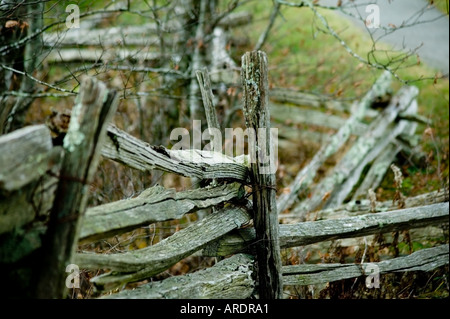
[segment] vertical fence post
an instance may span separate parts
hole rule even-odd
[[[36,297],[41,298],[63,298],[66,290],[66,278],[71,274],[66,272],[67,266],[71,264],[71,259],[77,245],[80,225],[85,211],[89,188],[91,182],[99,161],[101,147],[106,134],[106,128],[113,116],[118,104],[117,92],[109,91],[104,84],[92,78],[84,78],[80,88],[80,93],[72,110],[70,125],[68,132],[64,139],[65,154],[60,173],[59,180],[50,216],[49,226],[43,243],[42,256],[42,266],[38,274]]]
[[[214,97],[213,95],[209,73],[206,67],[202,70],[196,70],[197,81],[198,80],[204,106],[210,138],[210,140],[212,135],[213,137],[211,142],[212,150],[216,152],[221,152],[223,149],[217,149],[216,145],[223,145],[215,140],[222,136],[214,133],[220,133],[220,126],[217,115],[215,107],[213,101]],[[212,185],[217,185],[217,180],[213,178]],[[213,212],[216,209],[213,207]]]
[[[259,295],[261,299],[274,299],[282,297],[281,261],[278,233],[278,221],[276,201],[276,181],[273,169],[274,165],[272,142],[270,131],[270,118],[268,98],[269,94],[268,83],[268,65],[266,53],[259,51],[253,51],[245,54],[242,58],[242,66],[241,75],[243,87],[244,115],[248,130],[255,133],[249,135],[249,149],[251,160],[251,175],[253,190],[254,223],[256,231],[256,241],[257,263],[259,286]],[[268,164],[273,167],[268,169]]]
[[[211,86],[211,81],[207,67],[202,70],[196,70],[196,74],[199,84],[200,89],[202,96],[208,127],[210,129],[216,129],[220,130],[220,127],[216,112],[213,101],[213,94]],[[215,151],[221,151],[220,149]]]

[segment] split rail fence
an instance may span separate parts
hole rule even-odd
[[[300,171],[287,192],[276,198],[274,174],[260,174],[259,154],[256,163],[200,150],[176,151],[159,146],[152,146],[109,124],[118,104],[116,93],[94,79],[85,78],[71,115],[69,128],[62,146],[53,146],[50,129],[45,125],[29,126],[0,137],[0,264],[10,296],[63,297],[67,265],[76,264],[82,269],[104,269],[108,272],[90,279],[98,291],[112,291],[130,283],[152,278],[192,254],[223,258],[212,267],[193,273],[144,284],[133,290],[124,290],[105,296],[109,298],[247,298],[256,295],[262,298],[281,298],[283,285],[311,285],[364,276],[366,264],[305,264],[281,266],[280,249],[316,244],[336,239],[351,238],[433,226],[438,228],[449,223],[448,189],[406,199],[401,210],[393,203],[370,202],[365,194],[380,184],[394,159],[400,152],[409,154],[410,161],[420,162],[423,158],[414,149],[412,141],[418,121],[424,121],[417,113],[417,87],[407,86],[398,91],[381,111],[371,110],[371,105],[386,94],[390,87],[390,76],[385,72],[363,98],[352,106],[352,114],[348,119],[323,114],[319,107],[344,108],[341,104],[303,96],[297,92],[278,89],[269,91],[267,84],[267,58],[262,51],[244,54],[241,78],[244,89],[244,113],[248,127],[270,129],[270,118],[274,126],[280,125],[280,147],[292,145],[297,138],[311,138],[282,124],[287,120],[334,128],[337,132],[324,141],[320,149],[306,167]],[[100,155],[146,173],[154,169],[187,177],[216,181],[208,187],[178,192],[159,186],[148,188],[136,197],[94,207],[85,208],[90,184],[95,173]],[[183,218],[185,214],[221,206],[205,217],[152,246],[124,253],[104,254],[88,252],[75,252],[78,244],[93,242],[158,222]],[[408,255],[376,263],[381,274],[389,272],[428,271],[449,263],[449,244],[420,250]],[[197,71],[210,128],[218,128],[208,71]],[[314,181],[320,166],[345,146],[346,153],[326,177],[318,182]],[[286,102],[307,105],[316,109],[303,110],[299,107],[282,105]],[[256,146],[271,151],[271,143],[269,139]],[[252,186],[252,202],[248,201],[245,185]],[[297,198],[307,190],[311,193],[305,200]],[[363,171],[370,163],[370,167],[360,182]],[[371,118],[367,125],[361,120]],[[353,194],[350,202],[343,202]]]

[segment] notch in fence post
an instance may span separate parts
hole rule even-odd
[[[248,129],[253,131],[254,138],[249,139],[249,147],[251,166],[251,174],[253,193],[254,222],[256,233],[256,246],[259,287],[259,295],[261,299],[275,299],[282,298],[282,284],[280,248],[278,234],[279,227],[276,200],[276,182],[274,169],[273,146],[274,142],[271,137],[269,103],[268,74],[268,63],[266,54],[261,51],[253,51],[245,54],[242,58],[241,76],[243,85],[244,115]]]
[[[42,263],[38,272],[36,288],[36,298],[63,298],[67,289],[67,278],[74,275],[72,270],[76,269],[76,265],[70,266],[71,272],[67,273],[68,266],[72,264],[72,256],[75,251],[78,241],[78,236],[86,206],[90,184],[99,161],[101,148],[106,134],[106,128],[115,113],[118,103],[118,97],[116,92],[108,90],[104,84],[93,78],[85,78],[82,82],[79,95],[73,108],[68,132],[64,139],[64,145],[65,153],[60,172],[59,180],[50,216],[48,229],[43,242],[42,255]]]

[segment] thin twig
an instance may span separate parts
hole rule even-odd
[[[269,33],[273,26],[277,16],[278,16],[281,5],[281,3],[279,2],[275,2],[272,10],[269,23],[266,28],[264,32],[261,35],[254,49],[256,51],[261,50],[268,37]]]
[[[71,90],[69,90],[58,87],[46,82],[40,80],[27,73],[7,66],[3,64],[0,64],[0,68],[1,66],[2,68],[27,77],[28,78],[40,84],[48,87],[61,92],[68,93],[77,94]]]

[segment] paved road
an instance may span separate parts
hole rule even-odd
[[[418,18],[417,22],[422,22],[438,18],[438,20],[427,23],[419,23],[412,27],[398,30],[383,38],[382,41],[393,45],[395,49],[401,49],[412,50],[422,45],[418,51],[421,61],[438,70],[448,75],[449,71],[449,19],[438,10],[434,8],[430,8],[424,11],[420,17],[414,16],[420,11],[426,7],[428,2],[425,0],[356,0],[353,2],[360,5],[358,9],[348,7],[349,12],[359,15],[358,10],[362,17],[366,18],[371,13],[366,13],[364,4],[372,3],[378,5],[380,9],[380,25],[387,27],[391,24],[398,26],[404,21],[410,21],[411,17]],[[320,0],[319,4],[330,5],[335,5],[339,0]],[[359,27],[366,30],[362,21],[349,17],[349,19]],[[385,31],[372,29],[375,36],[383,34]],[[344,5],[350,0],[343,0]]]

